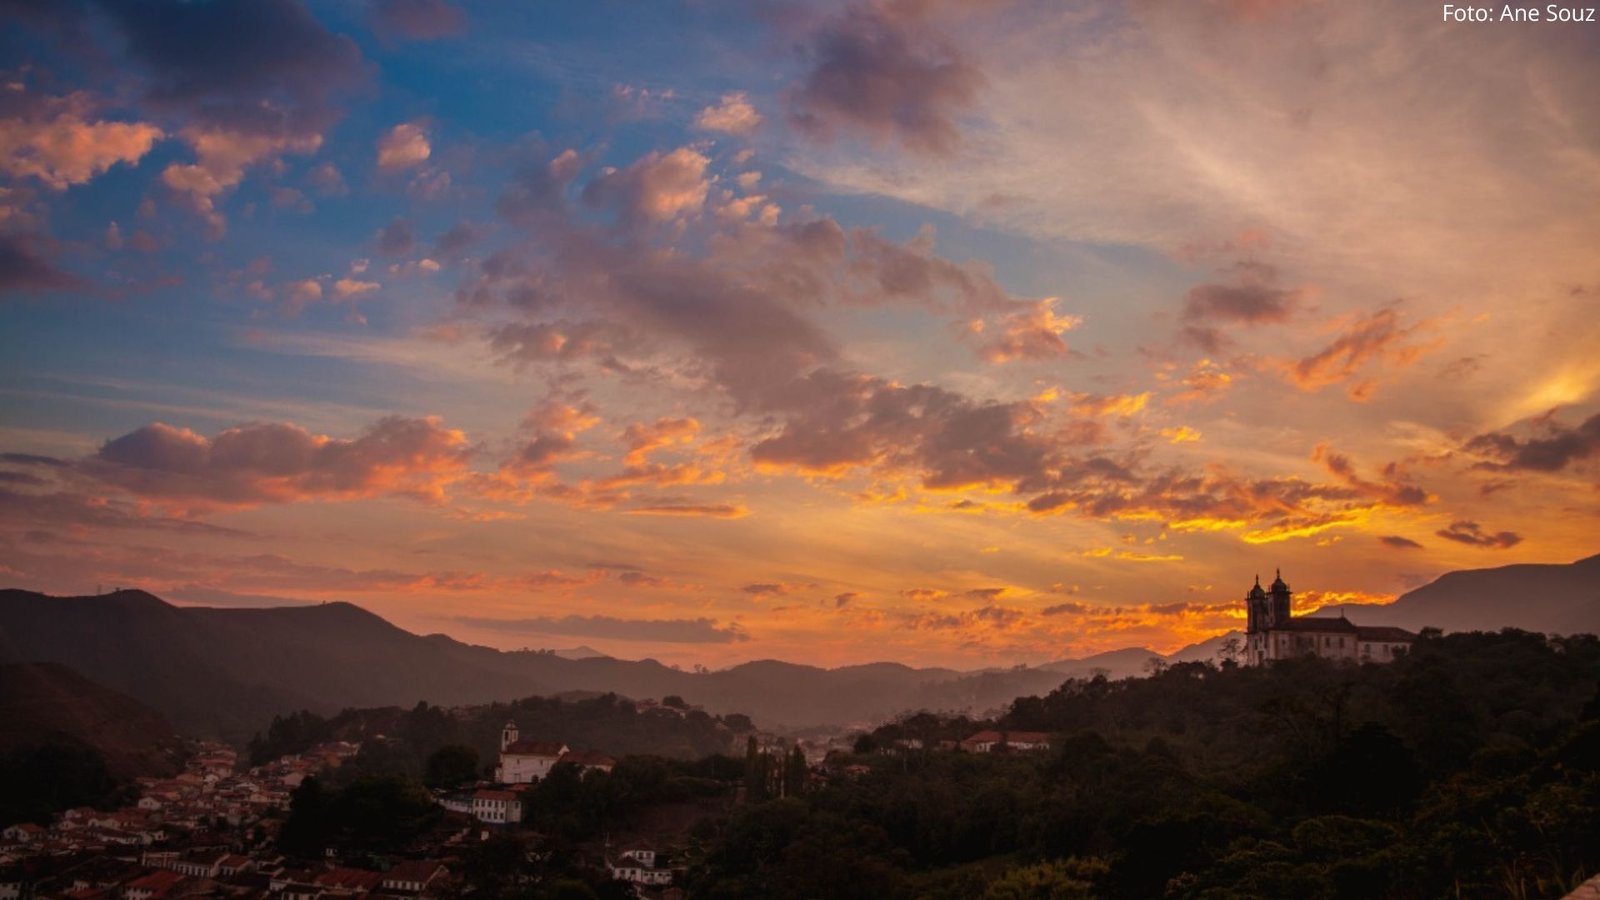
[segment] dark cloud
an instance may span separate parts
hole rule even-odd
[[[1040,420],[1041,412],[1030,403],[980,403],[954,392],[928,385],[902,385],[869,376],[821,370],[795,382],[774,397],[772,405],[790,411],[782,431],[752,446],[751,456],[757,463],[823,472],[858,467],[878,467],[919,474],[925,487],[947,488],[1021,482],[1041,474],[1054,454],[1049,438],[1029,432],[1025,426]]]
[[[1501,432],[1490,432],[1473,438],[1465,445],[1469,451],[1493,459],[1479,464],[1483,468],[1498,470],[1514,470],[1544,472],[1559,471],[1574,463],[1600,455],[1600,414],[1596,414],[1574,428],[1553,421],[1544,425],[1545,436],[1523,439]]]
[[[71,464],[69,461],[54,457],[36,454],[13,452],[0,453],[0,461],[16,465],[42,466],[57,469],[69,468]]]
[[[105,443],[97,453],[77,464],[78,471],[142,497],[186,504],[247,505],[402,494],[438,501],[446,485],[463,475],[473,448],[462,433],[444,428],[437,420],[390,417],[380,420],[355,439],[339,439],[315,435],[291,423],[256,423],[228,429],[211,438],[158,422]]]
[[[632,507],[625,511],[631,514],[718,518],[742,518],[748,514],[748,509],[736,504],[655,504]]]
[[[408,256],[416,249],[417,243],[415,232],[410,222],[403,218],[398,218],[387,224],[377,235],[376,244],[378,251],[385,256],[398,257]]]
[[[87,282],[58,268],[42,254],[35,239],[18,234],[0,234],[0,294],[49,292],[78,289],[86,286]]]
[[[1086,614],[1090,608],[1085,604],[1070,602],[1050,606],[1041,610],[1041,614],[1048,617],[1065,614],[1076,615]]]
[[[371,13],[373,27],[382,35],[414,40],[431,40],[461,33],[466,28],[467,20],[463,10],[441,0],[375,0]]]
[[[844,592],[834,596],[834,608],[841,609],[849,605],[862,596],[857,592]]]
[[[1251,326],[1286,322],[1292,317],[1303,295],[1303,290],[1283,288],[1277,284],[1278,276],[1275,267],[1253,262],[1239,262],[1228,271],[1233,276],[1228,283],[1210,283],[1194,286],[1186,295],[1182,316],[1184,322],[1183,337],[1210,353],[1219,353],[1231,344],[1223,328],[1231,326]]]
[[[560,617],[547,616],[512,619],[501,619],[477,617],[459,617],[455,620],[473,627],[500,631],[635,641],[678,643],[730,643],[748,640],[748,634],[736,624],[720,627],[715,620],[707,618],[687,619],[625,619],[608,616],[590,616],[569,615]]]
[[[524,226],[534,226],[550,215],[562,213],[567,207],[567,193],[582,164],[582,159],[575,151],[567,150],[546,162],[524,165],[497,201],[496,210],[499,215],[512,223]]]
[[[486,233],[485,228],[470,222],[460,222],[441,234],[435,241],[432,256],[441,261],[455,261],[460,259],[467,250],[481,241]]]
[[[1426,504],[1433,498],[1421,487],[1407,482],[1401,468],[1393,464],[1384,467],[1385,480],[1381,482],[1370,481],[1359,476],[1349,458],[1332,450],[1325,444],[1319,444],[1314,450],[1312,459],[1323,463],[1330,473],[1354,490],[1394,507],[1408,507]]]
[[[884,7],[857,6],[821,26],[812,36],[806,50],[810,68],[800,85],[788,95],[789,119],[801,131],[818,139],[829,139],[839,132],[857,132],[876,142],[896,141],[914,151],[938,155],[951,154],[960,139],[955,118],[972,106],[985,79],[945,35],[915,16],[896,15]]]
[[[1378,538],[1380,542],[1389,547],[1403,550],[1422,549],[1423,545],[1411,539],[1401,536],[1382,536]]]
[[[45,492],[24,492],[0,488],[0,521],[21,525],[55,524],[74,528],[152,530],[211,536],[252,537],[251,532],[179,518],[164,516],[143,508],[139,504],[115,498],[107,498],[79,490],[56,490]]]
[[[201,2],[106,2],[102,6],[119,27],[128,53],[147,72],[146,98],[160,108],[194,117],[202,125],[239,132],[277,136],[319,133],[337,116],[329,101],[332,93],[353,84],[361,75],[362,57],[353,40],[326,30],[299,0],[216,0]]]
[[[671,583],[667,579],[640,571],[623,571],[616,577],[619,582],[632,587],[641,587],[656,588],[669,587]]]
[[[1521,543],[1522,537],[1514,532],[1504,531],[1491,534],[1482,530],[1477,522],[1466,520],[1453,522],[1449,528],[1435,532],[1439,537],[1466,545],[1484,548],[1507,549]]]

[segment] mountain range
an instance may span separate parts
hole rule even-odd
[[[1051,689],[1063,679],[1058,673],[1032,669],[972,673],[881,663],[830,669],[767,660],[709,673],[684,672],[649,659],[633,661],[596,656],[572,659],[550,652],[497,650],[463,643],[443,635],[416,636],[348,602],[262,609],[177,607],[138,589],[85,597],[53,597],[21,590],[0,590],[0,660],[58,662],[149,704],[187,733],[240,741],[261,729],[273,715],[303,708],[327,714],[344,708],[412,704],[419,700],[448,706],[576,691],[608,691],[637,698],[677,695],[714,713],[744,712],[766,727],[869,721],[907,709],[991,709],[1019,695]]]
[[[972,672],[883,662],[829,669],[770,660],[756,661],[713,672],[685,672],[649,659],[633,661],[582,653],[508,652],[463,643],[444,635],[417,636],[349,603],[261,609],[177,607],[138,589],[85,597],[53,597],[22,590],[0,590],[0,661],[56,662],[145,703],[186,733],[241,741],[262,728],[273,715],[300,709],[332,714],[342,708],[413,704],[419,700],[449,706],[573,691],[607,691],[638,698],[677,695],[716,714],[745,713],[766,729],[868,722],[911,709],[984,711],[1004,705],[1017,696],[1047,692],[1068,677],[1137,675],[1146,671],[1152,658],[1170,662],[1214,658],[1226,634],[1164,656],[1139,647],[1030,667]],[[1359,623],[1470,630],[1512,626],[1552,632],[1600,631],[1600,560],[1600,555],[1565,566],[1522,565],[1451,573],[1386,605],[1343,609]]]
[[[1516,564],[1496,568],[1451,572],[1384,605],[1336,605],[1317,610],[1315,616],[1346,616],[1358,624],[1395,626],[1415,631],[1425,627],[1439,627],[1449,631],[1495,631],[1507,626],[1551,634],[1600,633],[1600,554],[1568,564]]]

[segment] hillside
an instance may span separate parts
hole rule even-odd
[[[133,698],[98,685],[65,667],[51,663],[14,663],[0,665],[0,754],[48,744],[73,743],[89,746],[100,753],[110,774],[123,781],[138,775],[168,775],[177,772],[181,744],[171,723]]]
[[[1448,573],[1384,606],[1341,606],[1324,608],[1315,615],[1345,615],[1362,625],[1392,625],[1416,631],[1424,627],[1438,627],[1447,631],[1498,630],[1505,627],[1555,634],[1600,633],[1600,554],[1568,564],[1523,564]]]
[[[409,706],[420,700],[442,705],[480,703],[575,690],[610,692],[632,697],[681,696],[715,714],[745,712],[766,728],[869,721],[911,708],[990,709],[1020,694],[1050,689],[1062,679],[1058,673],[1027,670],[971,674],[886,664],[827,669],[763,660],[712,673],[686,673],[652,660],[628,661],[599,656],[573,660],[538,652],[506,652],[465,644],[442,635],[418,636],[348,603],[265,609],[177,607],[141,590],[86,597],[52,597],[28,591],[0,590],[0,661],[56,661],[124,691],[166,715],[184,732],[243,742],[278,714],[304,708],[328,715],[347,707]]]

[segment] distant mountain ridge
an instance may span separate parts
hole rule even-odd
[[[1138,647],[1034,666],[973,672],[878,663],[827,669],[772,660],[758,660],[717,672],[683,672],[651,659],[632,661],[574,651],[503,651],[463,643],[445,635],[416,636],[351,603],[256,609],[173,606],[146,592],[132,590],[91,597],[53,597],[22,590],[0,590],[0,661],[54,661],[150,705],[186,733],[243,741],[278,714],[304,708],[329,715],[344,708],[415,704],[464,705],[575,691],[613,692],[635,698],[677,695],[716,714],[746,713],[768,728],[866,723],[909,710],[988,711],[1019,696],[1047,692],[1069,677],[1145,675],[1153,659],[1168,663],[1216,659],[1230,632],[1164,656]],[[1523,565],[1450,573],[1386,606],[1328,607],[1318,615],[1347,614],[1361,624],[1495,631],[1507,626],[1554,633],[1600,632],[1600,555],[1566,565]]]
[[[830,670],[764,659],[708,674],[683,672],[650,659],[632,661],[596,656],[574,659],[539,651],[506,652],[462,643],[444,635],[418,636],[350,603],[256,609],[173,606],[144,591],[130,590],[90,597],[54,597],[15,589],[0,591],[0,661],[57,661],[142,700],[189,733],[243,741],[278,714],[303,708],[327,714],[348,707],[408,706],[421,699],[438,705],[460,705],[574,691],[610,691],[635,698],[678,695],[715,713],[744,712],[766,727],[867,722],[911,708],[991,710],[1020,695],[1053,689],[1063,678],[1057,673],[1032,669],[966,674],[947,669],[916,669],[896,664],[875,664]]]
[[[1395,626],[1415,631],[1425,627],[1437,627],[1449,631],[1498,630],[1508,627],[1553,634],[1600,633],[1600,554],[1566,564],[1514,564],[1501,567],[1450,572],[1383,605],[1342,605],[1325,607],[1313,614],[1319,617],[1345,615],[1357,624]]]

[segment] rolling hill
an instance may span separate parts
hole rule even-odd
[[[1497,630],[1508,627],[1553,634],[1600,633],[1600,554],[1568,564],[1518,564],[1494,568],[1449,572],[1424,586],[1405,593],[1390,604],[1380,606],[1362,605],[1325,607],[1316,616],[1343,615],[1362,625],[1392,625],[1415,631],[1425,627],[1438,627],[1448,631]]]
[[[601,656],[572,659],[541,652],[507,652],[465,644],[443,635],[415,636],[350,603],[264,609],[176,607],[148,593],[133,590],[88,597],[53,597],[21,590],[0,590],[0,661],[47,661],[68,665],[101,683],[115,686],[163,713],[184,732],[242,742],[276,715],[302,708],[329,714],[344,708],[412,704],[419,700],[441,705],[476,703],[577,690],[614,692],[633,697],[680,696],[715,713],[745,712],[766,727],[863,722],[911,708],[990,709],[1022,694],[1048,690],[1063,680],[1059,673],[1028,670],[965,674],[946,669],[917,669],[890,663],[827,669],[768,660],[708,673],[687,673],[651,660],[630,661]]]
[[[1002,706],[1017,696],[1050,691],[1067,677],[1085,677],[1102,670],[1114,678],[1142,674],[1153,657],[1170,662],[1214,658],[1226,634],[1163,657],[1150,650],[1133,648],[1033,667],[970,672],[882,663],[827,669],[772,660],[755,661],[716,672],[684,672],[651,659],[625,660],[599,655],[501,651],[460,642],[444,635],[417,636],[349,603],[263,609],[178,607],[136,589],[92,597],[52,597],[28,591],[0,590],[0,662],[40,661],[62,664],[151,706],[187,734],[244,741],[277,714],[304,708],[328,715],[348,707],[408,706],[420,700],[447,706],[580,691],[612,692],[637,698],[677,695],[716,714],[746,713],[767,729],[870,722],[905,710],[984,711]],[[1600,555],[1566,565],[1523,565],[1450,573],[1388,605],[1324,609],[1319,615],[1346,613],[1361,624],[1491,631],[1510,626],[1553,633],[1600,632]]]
[[[66,742],[86,745],[101,753],[110,774],[123,781],[141,775],[169,775],[177,773],[183,743],[168,720],[130,697],[98,685],[66,667],[52,663],[13,663],[0,665],[0,753],[47,744]]]

